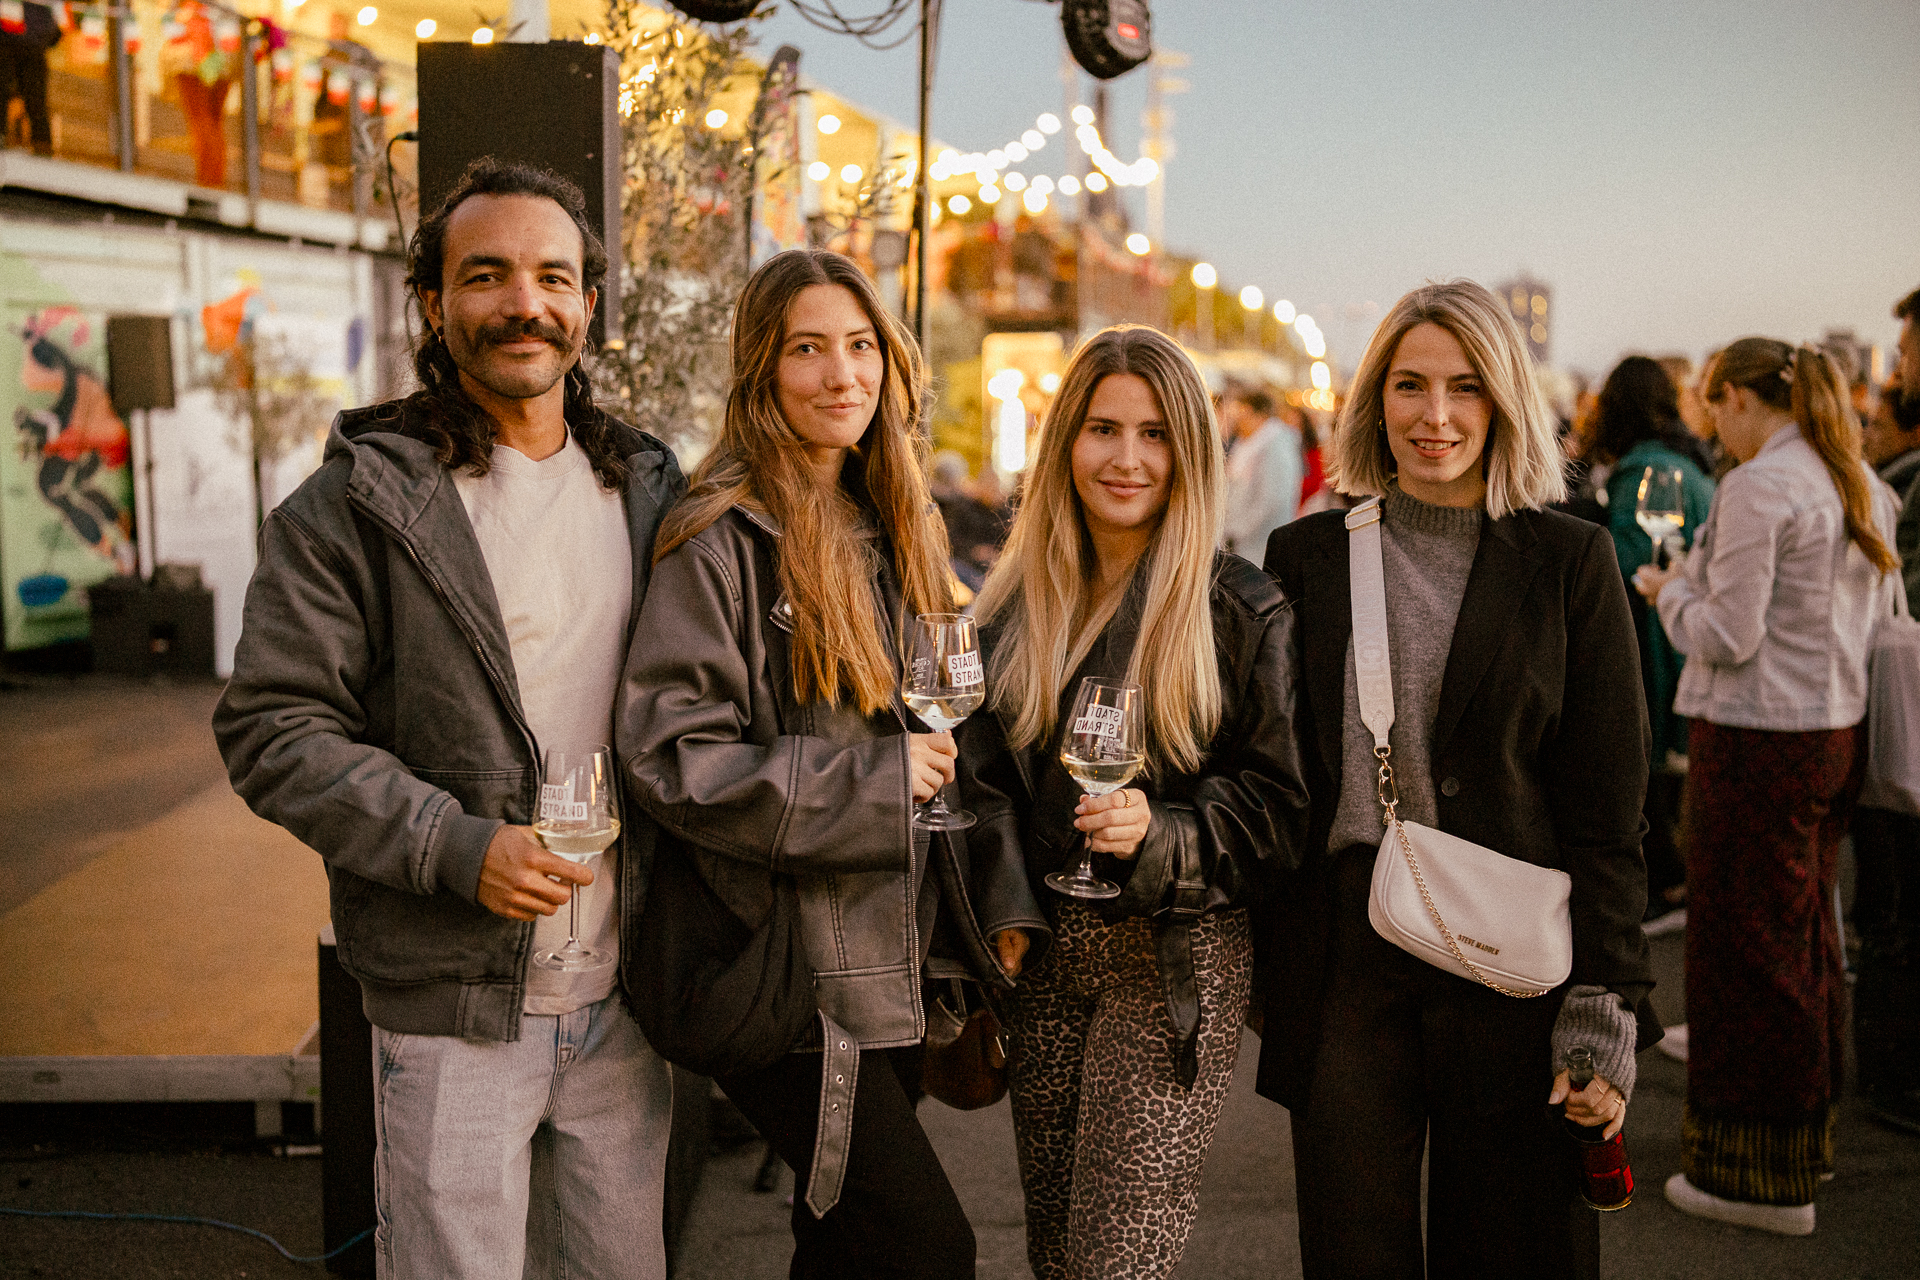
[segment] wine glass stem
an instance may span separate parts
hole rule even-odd
[[[577,934],[578,908],[579,897],[583,886],[575,885],[570,896],[569,905],[569,936],[566,946],[567,951],[578,950]]]
[[[1082,842],[1082,847],[1078,875],[1081,880],[1091,880],[1095,878],[1092,863],[1091,834],[1084,834]]]

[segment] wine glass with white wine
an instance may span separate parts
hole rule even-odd
[[[1636,522],[1653,542],[1653,561],[1656,565],[1666,538],[1680,533],[1684,526],[1684,477],[1681,469],[1650,466],[1646,467],[1638,488],[1636,508]]]
[[[985,685],[974,618],[961,614],[933,613],[917,615],[907,634],[907,657],[902,693],[903,701],[934,732],[951,732],[984,703]],[[949,809],[943,786],[916,816],[914,826],[924,830],[962,830],[973,826],[977,820],[971,813]]]
[[[545,752],[535,834],[547,851],[573,862],[584,863],[602,854],[618,836],[620,829],[616,800],[617,783],[611,750],[603,745],[576,749],[550,749]],[[577,972],[602,968],[615,962],[609,949],[586,947],[578,941],[579,903],[588,886],[576,885],[569,901],[569,935],[564,947],[535,953],[533,964],[544,969]]]
[[[1128,784],[1144,764],[1144,696],[1139,684],[1085,677],[1076,695],[1061,750],[1061,762],[1071,776],[1089,796],[1106,795]],[[1044,880],[1051,889],[1076,898],[1101,899],[1119,896],[1120,887],[1093,874],[1090,835],[1082,838],[1079,865],[1070,873],[1050,873]]]

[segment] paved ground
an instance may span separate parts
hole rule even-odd
[[[204,728],[217,688],[88,679],[0,687],[0,833],[1,910],[83,868],[126,837],[203,796],[220,775]],[[203,1215],[263,1229],[301,1255],[320,1250],[320,1165],[314,1158],[281,1158],[252,1136],[251,1106],[63,1111],[0,1106],[0,1207]],[[1659,1187],[1676,1168],[1684,1068],[1651,1051],[1644,1056],[1628,1137],[1640,1191],[1632,1209],[1603,1219],[1603,1272],[1607,1277],[1875,1280],[1920,1276],[1920,1140],[1874,1127],[1849,1101],[1840,1124],[1838,1178],[1820,1193],[1818,1233],[1805,1240],[1786,1240],[1694,1221],[1666,1206]],[[1199,1221],[1180,1275],[1191,1280],[1298,1276],[1286,1112],[1251,1095],[1251,1068],[1244,1063],[1209,1161]],[[0,1218],[0,1276],[67,1277],[71,1280],[313,1276],[318,1268],[281,1261],[264,1242],[207,1227]],[[680,1275],[743,1280],[784,1276],[790,1248],[784,1192],[753,1192],[760,1148],[751,1142],[711,1159],[688,1228]],[[921,1112],[977,1228],[983,1279],[1026,1276],[1020,1200],[1006,1105],[965,1115],[929,1101]],[[1657,1002],[1669,1022],[1681,1021],[1679,937],[1656,940]]]

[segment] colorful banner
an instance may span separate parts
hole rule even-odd
[[[8,308],[8,330],[0,338],[0,414],[12,424],[11,434],[0,454],[0,590],[4,590],[4,644],[9,651],[87,636],[88,616],[84,587],[119,572],[133,572],[136,561],[132,535],[132,491],[128,430],[111,406],[105,383],[105,317],[68,306],[36,308]]]

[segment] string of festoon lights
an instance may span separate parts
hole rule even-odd
[[[1072,197],[1084,189],[1098,194],[1113,186],[1144,186],[1159,177],[1159,167],[1151,157],[1143,156],[1130,163],[1121,160],[1102,142],[1091,107],[1080,105],[1073,108],[1074,136],[1094,167],[1084,180],[1070,173],[1056,177],[1043,173],[1029,177],[1018,168],[1046,147],[1050,138],[1062,132],[1062,121],[1053,113],[1043,113],[1018,138],[990,151],[962,154],[951,148],[940,151],[929,168],[929,177],[940,182],[961,174],[973,174],[979,179],[978,200],[994,205],[1007,193],[1019,194],[1027,211],[1037,214],[1046,210],[1049,196],[1055,193]],[[972,207],[972,199],[958,194],[947,201],[949,212],[962,215]]]

